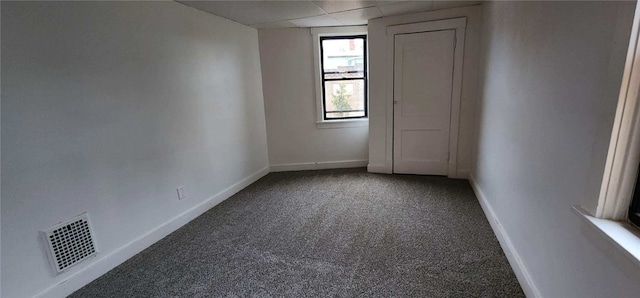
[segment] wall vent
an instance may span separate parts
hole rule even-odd
[[[88,215],[85,213],[74,218],[51,227],[41,232],[46,244],[49,261],[54,272],[58,274],[78,263],[97,254],[97,250],[94,241],[93,233],[90,224]]]

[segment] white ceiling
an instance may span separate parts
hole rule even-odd
[[[271,0],[253,1],[187,1],[177,0],[183,4],[259,29],[287,28],[292,27],[317,27],[367,24],[369,19],[395,15],[479,4],[482,1],[394,1],[328,0],[312,1],[308,0],[288,1],[275,1]]]

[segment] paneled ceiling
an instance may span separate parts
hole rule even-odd
[[[396,15],[480,4],[482,1],[365,1],[357,0],[329,1],[325,0],[313,1],[308,0],[290,1],[243,1],[178,1],[184,4],[258,29],[267,29],[297,27],[317,27],[367,24],[369,19]]]

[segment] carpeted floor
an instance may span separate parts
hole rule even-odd
[[[210,297],[284,296],[289,297],[399,297],[524,297],[523,293],[471,188],[467,181],[428,176],[390,175],[369,174],[363,169],[271,173],[75,293],[73,297]]]

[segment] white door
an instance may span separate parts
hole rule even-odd
[[[438,31],[395,35],[394,80],[394,120],[393,169],[394,173],[437,175],[447,175],[448,167],[454,64],[454,55],[456,30],[442,30]]]

